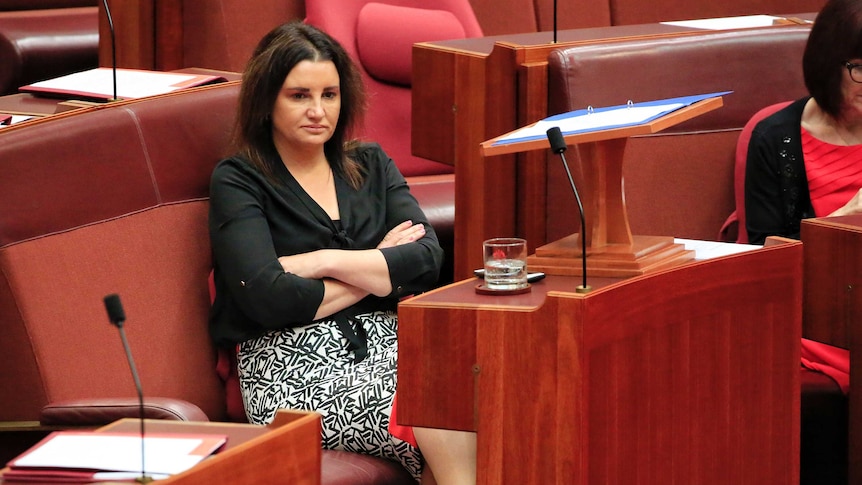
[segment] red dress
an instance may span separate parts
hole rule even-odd
[[[846,204],[862,187],[862,145],[843,146],[830,144],[816,138],[802,128],[801,138],[811,203],[816,217],[825,217]],[[849,372],[850,356],[848,350],[802,338],[802,365],[812,370],[824,373],[834,379],[846,394],[849,389]]]

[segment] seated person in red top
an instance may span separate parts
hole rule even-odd
[[[862,213],[862,0],[830,0],[819,13],[813,25],[802,59],[804,80],[810,95],[796,101],[757,124],[753,131],[748,150],[745,183],[746,228],[751,244],[762,244],[767,236],[775,235],[799,239],[801,220],[807,218],[846,215]],[[849,355],[846,351],[803,339],[803,364],[824,372],[835,378],[846,392],[849,382]]]
[[[359,142],[349,138],[363,111],[365,98],[361,77],[343,48],[326,33],[297,21],[277,27],[260,41],[243,75],[238,110],[238,154],[220,162],[212,174],[209,227],[213,252],[216,293],[210,325],[211,336],[220,346],[238,346],[238,372],[245,410],[250,423],[268,424],[279,408],[312,410],[321,413],[323,447],[372,454],[398,461],[424,483],[475,484],[475,433],[415,428],[415,445],[392,435],[390,424],[397,379],[397,304],[400,297],[431,288],[436,282],[443,255],[434,232],[393,161],[377,144]]]

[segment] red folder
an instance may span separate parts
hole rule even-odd
[[[214,75],[184,73],[121,68],[116,70],[116,89],[117,99],[132,99],[167,93],[187,88],[226,81],[225,77]],[[19,88],[19,91],[36,95],[69,99],[79,99],[99,101],[106,101],[114,99],[114,73],[112,68],[97,68],[78,72],[55,78],[30,84]]]
[[[54,483],[89,483],[95,481],[133,481],[142,475],[141,464],[142,441],[138,433],[70,431],[58,431],[49,435],[25,452],[9,462],[7,469],[2,472],[3,483],[31,482]],[[225,435],[207,434],[149,433],[145,437],[144,469],[147,475],[162,478],[185,471],[224,447],[227,440]]]

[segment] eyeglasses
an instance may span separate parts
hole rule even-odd
[[[862,64],[856,64],[848,62],[845,62],[845,66],[849,73],[852,80],[857,83],[862,83]]]

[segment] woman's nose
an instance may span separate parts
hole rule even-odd
[[[311,118],[317,118],[323,116],[324,110],[321,101],[317,100],[312,102],[308,109],[308,116]]]

